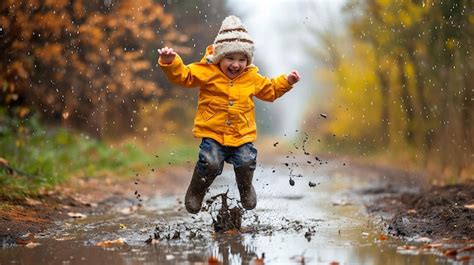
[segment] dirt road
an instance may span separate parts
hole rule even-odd
[[[95,194],[92,199],[85,190],[81,200],[98,200],[98,206],[92,205],[91,210],[72,218],[57,222],[56,228],[24,236],[25,245],[0,248],[0,264],[203,264],[258,264],[263,254],[265,264],[449,264],[454,260],[463,258],[467,260],[472,257],[472,249],[455,255],[445,255],[445,250],[473,246],[454,242],[439,243],[425,237],[417,237],[408,242],[386,235],[383,216],[377,215],[375,219],[367,214],[365,204],[374,199],[362,194],[387,186],[380,170],[363,169],[344,161],[323,162],[316,167],[310,165],[303,156],[290,167],[285,156],[260,163],[255,175],[255,184],[259,200],[257,208],[244,214],[241,232],[214,233],[211,223],[216,213],[212,210],[195,215],[186,213],[181,202],[192,167],[170,170],[165,177],[174,181],[163,181],[138,175],[134,183],[110,185],[109,189],[99,188],[95,185],[89,185],[89,194]],[[238,198],[233,171],[227,166],[222,176],[216,179],[208,194],[213,195],[229,190],[229,197]],[[66,207],[65,212],[71,213],[72,209]],[[107,209],[95,212],[94,208]],[[290,185],[292,179],[295,185]]]

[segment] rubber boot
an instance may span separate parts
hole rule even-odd
[[[190,213],[196,214],[201,210],[202,202],[207,190],[212,183],[216,176],[201,176],[198,174],[197,167],[195,167],[191,182],[187,190],[185,197],[185,204],[186,210]]]
[[[248,210],[255,209],[257,202],[257,196],[254,188],[252,184],[253,174],[254,169],[247,167],[241,167],[234,170],[236,175],[236,180],[240,195],[240,199],[243,207]]]

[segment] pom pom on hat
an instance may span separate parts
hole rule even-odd
[[[240,19],[237,17],[232,15],[225,18],[222,23],[221,27],[214,41],[213,48],[213,54],[208,56],[208,60],[215,64],[216,64],[228,53],[242,52],[242,53],[246,54],[248,60],[248,64],[251,64],[253,61],[253,54],[255,49],[253,40],[248,33]]]

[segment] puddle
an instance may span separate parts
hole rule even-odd
[[[216,259],[221,264],[259,264],[256,259],[265,256],[264,264],[329,264],[334,261],[343,264],[384,264],[388,261],[392,264],[452,264],[450,260],[428,253],[404,251],[404,242],[383,235],[366,217],[364,207],[346,192],[349,187],[368,185],[342,176],[329,176],[304,173],[305,178],[295,178],[295,186],[289,186],[288,175],[274,173],[276,166],[258,168],[255,175],[255,185],[259,199],[256,211],[243,212],[241,232],[221,233],[214,232],[212,216],[206,212],[195,215],[187,214],[181,201],[185,196],[151,198],[141,202],[143,206],[138,208],[129,202],[119,205],[109,214],[68,221],[60,229],[38,236],[34,241],[40,244],[31,248],[17,247],[0,249],[0,265],[13,264],[188,264],[209,264]],[[222,176],[216,179],[211,188],[212,196],[229,190],[228,197],[239,198],[232,171],[227,168]],[[308,181],[319,184],[310,188]],[[109,241],[98,247],[97,243]]]

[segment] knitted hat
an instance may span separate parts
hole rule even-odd
[[[241,52],[247,55],[248,62],[249,66],[253,60],[254,47],[254,43],[241,21],[238,17],[232,15],[227,17],[223,20],[222,24],[217,36],[214,41],[213,48],[213,54],[207,57],[213,64],[217,64],[227,53]]]

